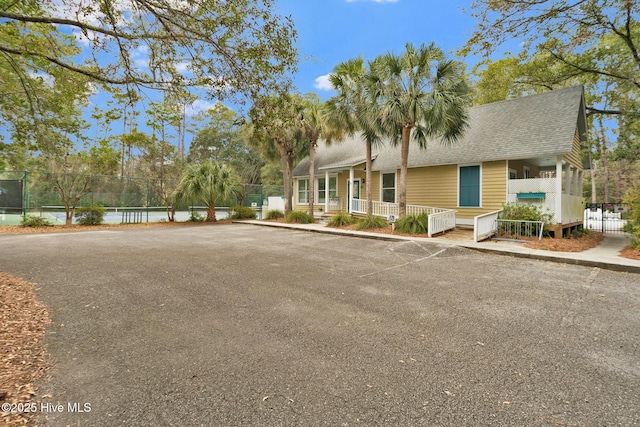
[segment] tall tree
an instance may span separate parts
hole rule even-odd
[[[423,149],[427,149],[427,141],[431,138],[441,139],[442,143],[453,143],[463,135],[467,126],[468,116],[466,109],[469,103],[470,89],[462,73],[462,65],[454,61],[445,59],[443,52],[433,44],[415,47],[408,42],[402,55],[388,53],[377,58],[370,64],[369,87],[373,99],[379,100],[382,125],[395,143],[401,142],[401,169],[399,187],[399,216],[406,214],[406,182],[410,141],[414,139]]]
[[[508,40],[520,40],[524,55],[531,57],[542,55],[561,65],[567,78],[572,79],[579,76],[611,84],[615,90],[625,92],[631,88],[635,93],[635,99],[640,91],[640,2],[625,0],[596,0],[582,1],[560,0],[473,0],[469,12],[477,21],[476,28],[464,51],[475,51],[488,56]],[[638,106],[608,102],[609,109],[593,103],[587,106],[590,114],[637,114]]]
[[[317,95],[312,93],[307,93],[302,100],[302,136],[308,142],[309,168],[309,182],[308,211],[309,215],[313,217],[314,213],[315,185],[315,155],[319,139],[323,139],[329,143],[333,138],[339,134],[339,130],[335,127],[331,121],[327,105],[323,103]],[[325,182],[326,198],[329,194],[328,187],[329,183]]]
[[[342,63],[336,66],[330,76],[330,82],[338,94],[328,101],[331,116],[335,126],[353,136],[356,132],[360,132],[365,142],[366,155],[365,166],[366,181],[367,215],[373,215],[372,178],[372,150],[374,145],[381,143],[380,113],[377,102],[369,97],[366,90],[368,70],[362,58],[355,58]]]
[[[290,18],[283,17],[274,12],[274,0],[231,0],[223,2],[216,0],[167,1],[151,2],[144,0],[103,0],[84,2],[73,0],[58,0],[54,2],[4,1],[0,3],[1,34],[0,51],[7,61],[27,61],[33,68],[39,68],[42,64],[68,70],[106,84],[170,89],[178,87],[204,87],[212,97],[219,98],[240,94],[253,98],[266,89],[282,87],[283,77],[294,68],[297,60],[295,45],[296,32]],[[91,53],[80,57],[62,54],[50,41],[64,38],[70,31],[91,45]],[[147,60],[144,67],[132,57],[134,53],[143,54]]]
[[[302,110],[299,96],[286,93],[281,93],[277,95],[270,95],[259,98],[249,111],[250,123],[247,132],[248,139],[251,143],[260,147],[261,151],[268,153],[272,153],[277,150],[280,158],[282,169],[285,200],[285,216],[292,211],[292,175],[294,163],[304,151],[300,144],[301,140],[297,134],[301,127],[302,115]]]
[[[207,207],[207,213],[206,222],[212,222],[216,221],[216,203],[226,200],[233,195],[237,182],[232,170],[225,165],[214,161],[211,161],[202,163],[190,165],[185,171],[178,184],[176,191],[178,198],[186,202],[200,201]]]

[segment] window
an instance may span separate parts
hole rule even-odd
[[[524,178],[526,179],[531,178],[530,172],[530,168],[526,166],[524,166],[523,169]]]
[[[382,195],[381,197],[383,202],[395,203],[396,199],[396,172],[390,173],[382,173],[382,185],[381,187]]]
[[[511,169],[510,167],[509,172],[509,179],[517,179],[517,171],[515,169]]]
[[[317,183],[317,187],[318,191],[317,195],[317,199],[319,204],[325,203],[326,191],[326,178],[318,178]],[[329,177],[329,198],[337,198],[337,177]]]
[[[459,207],[480,207],[480,166],[466,166],[459,168]]]
[[[307,179],[298,179],[298,190],[297,194],[298,196],[297,198],[298,204],[308,204],[308,186],[309,180]]]

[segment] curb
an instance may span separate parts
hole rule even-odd
[[[445,242],[439,241],[434,243],[460,247],[473,250],[480,252],[527,259],[531,259],[552,262],[599,268],[607,270],[628,273],[640,274],[640,265],[637,266],[584,259],[569,258],[547,254],[517,252],[508,250],[479,247],[462,243],[455,243],[455,241]],[[256,221],[233,221],[233,223],[253,225],[323,234],[329,234],[341,236],[363,238],[375,240],[400,242],[401,241],[418,240],[413,238],[373,234],[351,231],[338,231],[319,229],[305,228],[301,226],[291,225],[287,225],[280,223],[264,223]],[[420,241],[425,241],[426,238],[420,238]]]

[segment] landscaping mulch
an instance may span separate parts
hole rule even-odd
[[[19,411],[25,403],[34,404],[36,393],[35,384],[47,370],[46,352],[43,342],[46,327],[50,322],[48,311],[45,305],[39,302],[35,296],[34,284],[25,281],[5,273],[0,272],[0,340],[0,402],[3,406],[0,416],[0,425],[7,426],[20,426],[29,425],[33,414]],[[9,408],[5,407],[10,404]]]
[[[632,248],[631,246],[628,246],[621,251],[620,251],[619,255],[622,257],[635,260],[640,260],[640,250]]]
[[[566,252],[581,252],[596,247],[604,238],[604,234],[597,232],[590,232],[587,234],[578,238],[555,238],[545,237],[541,240],[533,240],[524,244],[525,247],[537,249]]]

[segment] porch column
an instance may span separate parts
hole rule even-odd
[[[576,195],[580,197],[584,196],[583,195],[583,171],[579,169],[578,173],[576,185]]]
[[[353,185],[355,177],[354,176],[354,170],[352,166],[350,169],[349,177],[349,181],[347,191],[348,198],[347,202],[348,206],[348,213],[352,213],[353,209],[352,204],[353,196],[352,191],[353,193]]]
[[[330,192],[329,191],[329,172],[327,169],[325,172],[325,210],[324,208],[325,213],[330,210],[329,209],[329,196]]]
[[[571,165],[567,163],[566,165],[565,163],[565,193],[568,197],[571,193],[571,186],[572,182],[571,177],[572,177],[571,173],[572,169]]]
[[[562,224],[562,200],[563,196],[562,191],[562,170],[563,172],[562,163],[562,156],[557,156],[556,161],[556,186],[555,193],[556,191],[555,210],[554,214],[556,223]]]

